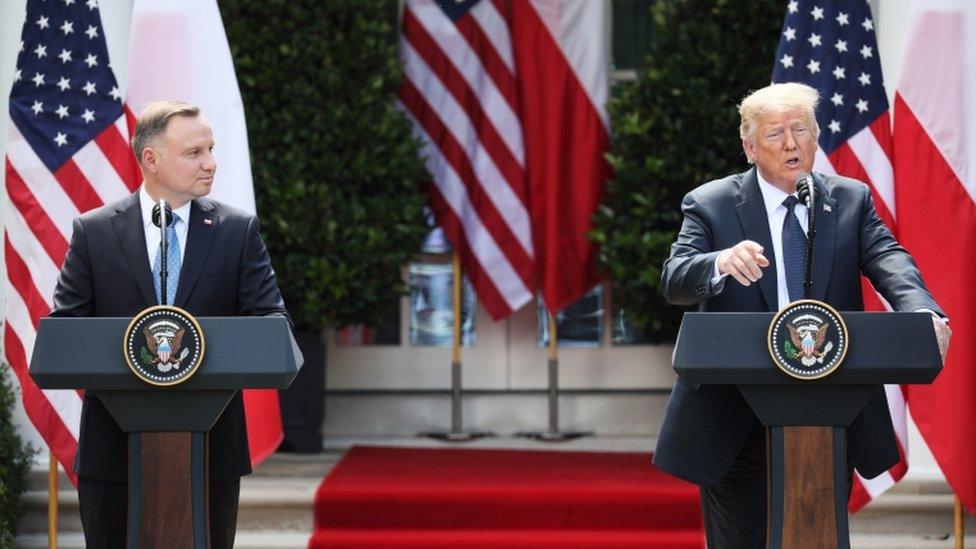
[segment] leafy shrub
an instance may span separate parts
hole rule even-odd
[[[15,389],[7,377],[8,365],[0,365],[0,548],[12,547],[18,520],[22,514],[23,508],[18,501],[27,488],[27,477],[35,450],[21,439],[12,422],[12,410],[18,397]]]
[[[685,193],[706,181],[747,169],[739,138],[737,104],[748,92],[769,83],[785,5],[777,0],[746,2],[731,0],[660,0],[652,5],[649,14],[652,22],[648,52],[634,82],[618,84],[609,105],[613,149],[609,156],[614,172],[605,200],[597,214],[593,238],[601,244],[601,262],[613,281],[614,301],[627,304],[627,315],[646,330],[650,339],[660,343],[674,340],[683,310],[665,303],[660,288],[661,270],[681,223],[680,202]]]
[[[397,50],[397,2],[393,0],[271,0],[267,1],[227,0],[220,3],[246,111],[256,197],[262,228],[288,309],[301,329],[377,322],[403,291],[401,269],[415,254],[427,230],[423,210],[427,198],[421,183],[428,179],[407,119],[394,105],[395,93],[401,77]]]

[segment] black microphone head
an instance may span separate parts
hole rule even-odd
[[[811,207],[811,203],[814,191],[812,177],[807,173],[803,173],[797,178],[796,183],[797,195],[800,201],[805,204],[808,208]]]
[[[161,225],[160,216],[160,207],[158,202],[153,208],[152,213],[152,221],[155,226],[160,227]],[[165,214],[167,226],[170,224],[173,217],[172,209],[166,201],[161,201],[162,204],[164,204],[166,215]]]

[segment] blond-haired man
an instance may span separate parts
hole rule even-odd
[[[796,197],[796,179],[812,171],[819,132],[815,114],[819,94],[807,85],[791,83],[770,85],[747,96],[740,105],[742,147],[749,163],[755,165],[748,171],[704,184],[687,194],[682,203],[684,221],[661,274],[665,297],[674,304],[698,304],[700,311],[775,311],[802,296],[803,270],[796,262],[805,257],[808,210]],[[700,485],[707,540],[710,548],[765,548],[766,518],[765,430],[734,386],[703,386],[696,390],[678,379],[671,394],[654,461],[663,470]],[[812,295],[842,311],[863,310],[860,275],[865,274],[895,310],[931,312],[944,357],[949,335],[941,310],[925,287],[915,263],[877,216],[866,184],[848,178],[815,174],[817,226],[812,271]],[[848,461],[867,479],[886,471],[899,457],[884,390],[880,388],[848,430]]]
[[[91,211],[75,220],[69,249],[55,289],[52,316],[105,317],[130,317],[149,306],[159,303],[162,296],[158,276],[161,261],[159,229],[153,225],[151,212],[156,201],[164,198],[173,208],[176,235],[165,260],[171,265],[166,302],[180,307],[197,316],[237,316],[286,315],[274,273],[254,216],[206,198],[213,184],[216,167],[213,132],[197,107],[176,100],[148,105],[137,122],[132,144],[144,178],[141,189],[120,201]],[[94,393],[85,394],[75,469],[79,478],[79,501],[87,548],[125,547],[127,496],[127,438]],[[251,472],[242,396],[236,394],[209,433],[210,528],[212,548],[231,548],[235,537],[240,477]]]

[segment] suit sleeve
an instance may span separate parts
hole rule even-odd
[[[713,249],[713,239],[705,208],[691,191],[685,196],[682,203],[683,221],[675,242],[672,246],[670,257],[665,261],[662,273],[662,290],[665,298],[672,304],[681,305],[695,304],[720,292],[725,283],[712,285],[715,262],[718,252]]]
[[[293,322],[286,311],[267,249],[260,235],[258,220],[252,216],[248,221],[240,268],[239,303],[239,314],[243,316],[285,316],[291,324]]]
[[[68,250],[63,265],[59,274],[53,297],[53,305],[50,317],[89,317],[94,315],[94,305],[91,261],[83,225],[79,219],[74,219],[72,226],[72,235]]]
[[[915,311],[919,309],[929,309],[941,316],[945,316],[924,284],[920,271],[910,254],[898,243],[890,231],[877,214],[867,186],[862,186],[861,234],[860,247],[860,270],[871,282],[874,287],[896,311]]]

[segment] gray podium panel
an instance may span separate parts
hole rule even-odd
[[[694,387],[702,385],[809,385],[808,381],[796,380],[774,366],[766,344],[769,325],[775,313],[706,312],[684,314],[673,357],[674,370],[681,379]],[[848,329],[850,345],[844,364],[833,374],[817,381],[817,385],[878,385],[884,383],[931,383],[941,369],[941,359],[930,313],[894,313],[841,312]]]
[[[287,388],[302,365],[302,357],[285,317],[202,317],[197,319],[203,330],[206,345],[203,362],[192,379],[170,389],[182,391],[239,389],[244,388]],[[41,321],[29,372],[39,386],[48,389],[73,389],[130,391],[151,388],[155,391],[168,390],[148,385],[137,378],[126,365],[123,358],[123,336],[131,318],[45,318]]]

